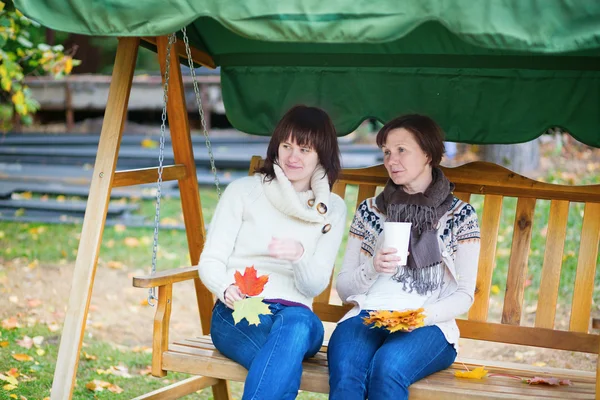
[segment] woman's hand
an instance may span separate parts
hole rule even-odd
[[[275,258],[287,260],[292,261],[296,261],[301,258],[304,252],[304,249],[302,245],[299,241],[292,239],[288,239],[272,238],[272,239],[268,246],[269,255]]]
[[[396,255],[397,249],[389,247],[387,248],[382,248],[377,251],[373,260],[373,264],[374,268],[378,273],[389,274],[395,274],[402,258]]]
[[[224,295],[225,305],[231,309],[235,309],[233,303],[236,301],[243,300],[245,297],[241,292],[238,286],[233,284],[232,284],[225,290]]]

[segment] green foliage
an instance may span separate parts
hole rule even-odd
[[[80,61],[73,59],[72,55],[65,53],[63,45],[51,46],[43,42],[42,28],[35,22],[27,18],[14,7],[11,0],[7,3],[0,1],[0,130],[9,130],[15,118],[19,118],[23,123],[28,124],[32,123],[32,116],[39,108],[39,103],[32,97],[29,88],[23,83],[25,76],[34,74],[43,75],[50,74],[57,78],[70,74],[73,67],[79,65]]]

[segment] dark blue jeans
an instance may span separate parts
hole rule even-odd
[[[235,326],[232,315],[233,311],[218,301],[213,310],[211,330],[211,334],[214,345],[221,353],[245,367],[248,373],[244,386],[243,400],[258,399],[288,400],[296,398],[300,384],[302,371],[302,361],[315,355],[323,343],[324,331],[322,323],[314,313],[307,308],[295,306],[287,306],[275,303],[269,304],[272,315],[260,315],[260,325],[249,325],[245,318]]]
[[[413,383],[433,373],[448,368],[456,359],[456,350],[445,338],[441,330],[435,326],[422,327],[410,332],[398,332],[392,333],[382,328],[372,328],[364,324],[362,318],[369,313],[363,310],[358,316],[349,319],[339,324],[332,335],[328,348],[328,358],[330,378],[330,400],[339,400],[370,399],[368,400],[408,399],[408,387]]]

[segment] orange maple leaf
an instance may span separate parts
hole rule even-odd
[[[268,275],[263,275],[257,278],[257,272],[254,266],[246,267],[243,275],[237,270],[234,275],[235,283],[239,288],[242,294],[249,296],[255,296],[259,294],[263,291],[265,285],[268,281]]]

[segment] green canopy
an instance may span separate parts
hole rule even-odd
[[[24,14],[51,28],[81,34],[105,36],[155,36],[170,33],[186,27],[191,45],[210,54],[221,69],[223,97],[228,118],[236,129],[255,134],[270,134],[275,123],[290,106],[301,103],[323,107],[330,113],[341,135],[350,132],[363,120],[370,117],[385,121],[406,111],[430,114],[444,127],[448,140],[471,143],[513,143],[531,140],[553,126],[561,126],[578,139],[592,146],[600,147],[600,0],[374,0],[368,1],[318,0],[205,0],[201,1],[179,0],[15,0],[15,4]]]

